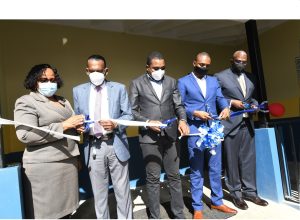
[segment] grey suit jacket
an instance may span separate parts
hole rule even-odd
[[[115,119],[132,120],[133,116],[132,115],[131,108],[126,89],[124,85],[119,83],[107,81],[106,82],[108,96],[109,114],[110,118]],[[78,114],[89,115],[89,110],[90,92],[91,82],[79,85],[73,88],[74,108],[75,113]],[[126,133],[126,127],[119,125],[114,131],[114,138],[113,145],[116,155],[120,161],[126,161],[130,158],[129,149]],[[88,130],[84,135],[84,144],[83,142],[85,164],[89,164],[88,163],[90,151],[89,142],[89,135]]]
[[[156,93],[151,84],[149,79],[146,74],[144,74],[131,82],[129,93],[130,99],[132,107],[132,110],[135,120],[142,121],[153,120],[157,120],[162,121],[176,117],[180,120],[182,119],[186,120],[186,112],[182,103],[181,97],[177,87],[177,83],[175,79],[171,77],[165,75],[163,80],[162,87],[162,91],[161,100],[157,97]],[[139,141],[142,143],[156,143],[161,134],[144,127],[139,127]],[[165,132],[170,139],[170,140],[174,141],[177,139],[178,127],[178,122],[172,124],[172,126],[166,128]]]
[[[224,70],[219,73],[214,74],[217,78],[222,89],[222,92],[225,98],[227,98],[230,103],[230,99],[240,100],[247,103],[257,105],[258,103],[253,97],[255,86],[254,87],[255,81],[253,75],[250,73],[244,72],[245,76],[246,90],[246,97],[243,96],[242,90],[240,85],[237,79],[237,75],[233,72],[231,68],[227,68],[229,69]],[[227,135],[235,135],[238,131],[240,127],[243,117],[242,113],[241,115],[234,117],[227,121],[222,122],[225,128],[224,129],[224,134]],[[236,109],[232,107],[230,111],[240,111],[240,109]],[[254,129],[254,125],[252,119],[251,122],[252,129]],[[252,118],[251,114],[250,113],[250,118]]]
[[[45,97],[38,93],[31,92],[29,95],[25,95],[16,100],[14,114],[14,120],[20,122],[26,123],[35,126],[41,127],[58,132],[67,134],[76,135],[76,130],[72,129],[63,132],[62,122],[74,115],[73,109],[67,100],[58,96],[59,102],[64,105],[61,108],[54,105]],[[19,140],[27,145],[26,146],[23,156],[23,163],[30,163],[51,162],[60,161],[75,156],[79,155],[79,152],[77,144],[74,140],[68,139],[52,134],[20,125],[16,125],[16,133]]]

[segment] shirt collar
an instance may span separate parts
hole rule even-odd
[[[201,78],[201,79],[197,77],[194,73],[193,71],[192,74],[195,78],[197,80],[205,80],[207,77],[207,75],[203,75],[205,76]]]
[[[101,86],[100,85],[101,89],[102,89],[106,87],[106,82],[105,80]],[[96,87],[97,86],[92,83],[90,83],[92,88],[95,89]]]

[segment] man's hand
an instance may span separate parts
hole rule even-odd
[[[224,108],[226,109],[223,109],[219,116],[220,119],[223,120],[228,120],[230,117],[230,109],[228,108]]]
[[[148,128],[154,131],[159,133],[161,131],[160,126],[159,124],[163,124],[159,121],[151,120],[147,121],[150,123],[154,123],[159,125],[157,126],[149,126]]]
[[[99,124],[107,131],[111,131],[117,127],[117,124],[113,122],[110,120],[101,120],[97,123],[101,123]]]
[[[180,120],[178,125],[178,129],[180,133],[181,137],[183,135],[188,135],[190,132],[189,127],[185,121],[181,120]]]
[[[231,100],[231,106],[233,106],[238,109],[244,109],[244,106],[242,101],[238,100]]]
[[[193,116],[199,118],[200,118],[200,119],[205,121],[210,120],[212,119],[209,113],[208,113],[204,111],[194,111]]]
[[[254,106],[252,103],[251,108],[257,110],[254,112],[259,112],[259,108],[255,105]]]

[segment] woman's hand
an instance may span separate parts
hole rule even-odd
[[[84,123],[84,116],[82,115],[76,115],[74,116],[73,116],[69,118],[63,122],[62,121],[63,127],[63,129],[64,131],[69,129],[76,128],[79,126],[82,126]]]

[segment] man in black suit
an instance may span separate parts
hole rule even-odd
[[[256,159],[255,150],[254,125],[251,114],[244,113],[229,120],[223,121],[225,138],[224,142],[225,154],[225,166],[226,184],[230,192],[234,205],[239,208],[244,210],[248,208],[247,204],[243,199],[251,201],[258,205],[267,206],[268,202],[258,197],[256,186]],[[245,67],[247,63],[247,52],[240,50],[234,53],[231,62],[231,67],[219,73],[215,74],[222,89],[222,92],[225,98],[227,98],[230,103],[231,111],[241,111],[249,106],[254,107],[259,103],[253,98],[254,89],[255,91],[253,74],[246,72]]]
[[[176,142],[178,131],[184,135],[189,134],[189,129],[186,120],[186,113],[181,101],[180,93],[177,88],[177,83],[175,79],[165,75],[165,61],[161,53],[157,52],[153,52],[147,57],[146,68],[146,73],[131,82],[129,94],[132,106],[132,110],[135,120],[153,123],[157,123],[158,126],[148,127],[139,127],[139,140],[146,168],[146,185],[149,201],[150,218],[160,218],[160,176],[162,165],[163,165],[167,175],[170,188],[171,200],[171,209],[175,218],[185,218],[183,211],[184,205],[182,195],[182,189],[179,171],[179,151],[177,153]],[[166,128],[161,128],[159,124],[164,121],[173,118],[177,116],[178,122],[176,121]]]

